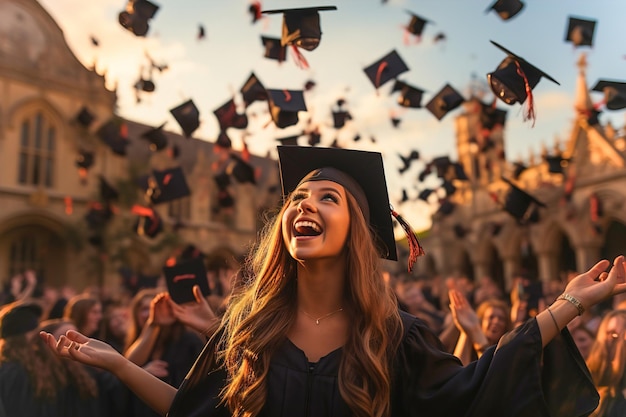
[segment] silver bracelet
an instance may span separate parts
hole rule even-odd
[[[578,312],[578,316],[580,316],[584,313],[585,309],[581,302],[578,299],[567,293],[563,293],[556,299],[559,300],[565,300],[571,303],[577,308]]]

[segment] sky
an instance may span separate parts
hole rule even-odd
[[[403,109],[396,104],[397,94],[390,94],[391,82],[376,90],[362,70],[395,49],[410,69],[398,78],[424,90],[423,106],[448,82],[468,99],[470,86],[486,89],[485,101],[492,97],[485,77],[507,56],[488,41],[494,40],[557,80],[560,86],[543,78],[534,89],[536,122],[523,121],[523,107],[498,102],[498,108],[508,110],[505,134],[507,160],[527,159],[529,154],[568,138],[575,113],[573,107],[579,54],[587,54],[587,81],[590,89],[598,79],[626,80],[626,48],[620,41],[626,38],[626,28],[623,24],[626,3],[613,0],[527,0],[520,14],[505,22],[494,11],[486,12],[493,0],[343,0],[334,1],[262,0],[262,10],[334,5],[338,10],[321,12],[322,39],[317,49],[303,52],[310,68],[301,70],[290,56],[282,63],[264,58],[260,35],[281,37],[282,15],[268,15],[254,24],[248,11],[250,0],[152,0],[159,8],[145,37],[137,37],[118,24],[118,14],[125,8],[126,0],[38,0],[60,26],[72,51],[86,67],[94,67],[98,73],[106,74],[106,87],[117,91],[119,116],[154,126],[166,123],[165,130],[181,132],[168,110],[191,98],[200,110],[201,125],[193,136],[214,143],[220,128],[212,111],[235,96],[252,71],[267,88],[301,90],[308,79],[317,85],[305,94],[307,113],[300,113],[300,124],[280,130],[269,122],[267,103],[256,103],[247,109],[250,122],[244,136],[251,153],[274,156],[277,139],[300,133],[309,118],[322,129],[322,146],[329,146],[335,138],[342,147],[378,151],[383,155],[391,203],[397,205],[404,187],[412,190],[412,199],[417,195],[416,178],[422,167],[419,162],[401,177],[396,171],[402,164],[398,155],[417,149],[423,162],[444,154],[456,161],[455,117],[461,110],[457,109],[439,121],[425,109]],[[593,46],[576,48],[565,40],[568,16],[597,20]],[[403,204],[400,211],[417,230],[427,228],[436,207],[417,200]],[[147,53],[158,64],[167,64],[167,71],[153,73],[156,91],[142,94],[138,104],[133,87],[141,72],[148,73]],[[332,128],[331,110],[340,97],[354,119],[340,130]],[[420,39],[406,37],[403,28],[410,20],[409,11],[429,20]],[[610,121],[619,129],[624,123],[623,111],[602,111],[600,122]],[[243,131],[228,129],[235,150],[242,148]],[[395,129],[389,120],[392,113],[403,121]],[[205,39],[197,39],[198,25],[205,27]],[[433,42],[438,32],[446,35],[444,42]],[[593,92],[592,101],[601,102],[602,94]],[[92,45],[91,36],[98,40],[99,46]],[[352,141],[357,133],[363,138],[357,142]]]

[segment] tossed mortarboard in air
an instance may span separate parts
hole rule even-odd
[[[568,19],[568,23],[565,40],[571,42],[575,47],[584,46],[592,46],[595,28],[597,21],[569,16]]]
[[[282,128],[297,124],[299,120],[298,115],[298,111],[307,111],[306,105],[304,99],[303,91],[267,89],[268,96],[269,108],[272,119],[277,127]]]
[[[459,107],[465,100],[462,95],[449,84],[447,84],[424,106],[439,120],[440,120],[451,111]]]
[[[156,87],[154,82],[150,79],[145,79],[141,76],[136,82],[134,86],[135,89],[138,90],[145,92],[154,92]]]
[[[248,116],[244,113],[241,114],[237,113],[237,108],[234,99],[230,99],[225,103],[215,110],[214,109],[214,113],[219,122],[220,130],[224,131],[228,128],[232,127],[238,129],[245,129],[248,125]]]
[[[442,183],[441,187],[443,188],[445,192],[447,197],[451,196],[456,192],[457,188],[451,181],[445,180]]]
[[[365,68],[364,71],[367,76],[376,89],[377,89],[389,81],[396,78],[401,74],[409,70],[408,66],[405,63],[395,49],[382,58]]]
[[[611,110],[618,110],[626,108],[626,82],[622,81],[600,79],[591,90],[605,93],[604,94],[604,104],[606,109]]]
[[[205,39],[206,35],[206,31],[204,25],[202,24],[198,24],[197,39],[197,40],[201,40]]]
[[[485,14],[493,10],[498,14],[501,19],[505,21],[510,19],[517,15],[524,7],[524,3],[520,0],[497,0],[485,10]]]
[[[491,131],[498,127],[504,127],[506,121],[507,111],[502,109],[500,109],[495,106],[496,103],[494,99],[493,104],[487,104],[480,102],[481,108],[479,119],[481,124],[482,128],[490,132]]]
[[[108,203],[119,198],[119,193],[114,187],[110,185],[101,174],[99,177],[99,189],[100,197],[103,202]]]
[[[222,209],[229,209],[235,207],[235,201],[229,190],[225,188],[219,190],[217,196],[217,207],[213,208],[215,212],[219,212]]]
[[[565,169],[569,164],[570,160],[569,158],[565,158],[561,155],[548,155],[544,157],[548,165],[548,172],[553,173],[559,174],[563,174]]]
[[[270,59],[278,61],[280,63],[285,61],[287,56],[287,47],[281,44],[281,39],[277,38],[265,36],[261,36],[262,45],[263,45],[265,49],[264,53],[264,57]]]
[[[599,118],[601,111],[596,109],[591,109],[587,114],[587,123],[592,126],[600,123]]]
[[[400,201],[404,203],[405,202],[409,201],[409,198],[408,193],[406,189],[402,189],[402,196]]]
[[[231,160],[228,164],[226,168],[226,173],[233,177],[237,182],[242,183],[247,183],[256,184],[255,173],[254,167],[236,154],[231,154],[230,156]]]
[[[400,92],[400,94],[397,101],[400,106],[410,108],[421,108],[421,102],[424,91],[416,87],[412,86],[405,82],[398,80],[396,80],[392,89],[391,93],[398,91]]]
[[[217,138],[215,142],[215,145],[221,148],[227,149],[231,149],[232,147],[232,141],[226,132],[222,130],[223,131],[220,131]]]
[[[411,18],[406,28],[407,32],[408,32],[418,37],[420,37],[424,29],[425,25],[431,21],[420,16],[408,10],[405,11],[410,14]]]
[[[446,178],[452,164],[452,163],[448,155],[433,158],[430,164],[436,169],[437,177],[442,178]]]
[[[335,110],[337,111],[332,111],[333,121],[333,128],[338,129],[343,128],[347,120],[352,120],[352,117],[350,113],[346,110]]]
[[[154,204],[158,204],[178,199],[190,195],[190,191],[183,171],[181,167],[175,167],[170,169],[160,170],[154,170],[151,175],[141,181],[141,185],[146,191],[146,196],[150,203]]]
[[[141,137],[147,140],[150,144],[149,146],[151,151],[159,151],[167,147],[168,141],[163,129],[165,122],[159,126],[155,128],[150,129],[142,133]]]
[[[97,132],[97,136],[106,144],[107,144],[114,154],[122,156],[126,156],[126,148],[129,144],[127,136],[127,129],[126,124],[122,121],[112,119],[100,127]]]
[[[510,105],[517,103],[524,103],[528,97],[528,110],[524,118],[534,120],[534,108],[532,91],[543,76],[556,84],[560,85],[556,80],[541,70],[529,63],[524,59],[514,54],[494,41],[489,41],[494,45],[500,49],[508,55],[499,65],[495,71],[487,74],[487,78],[491,88],[497,98]]]
[[[253,72],[250,75],[240,90],[246,108],[251,104],[256,101],[266,101],[268,97],[265,87],[263,85]]]
[[[435,191],[432,189],[423,189],[418,195],[418,199],[422,200],[427,202],[430,195]]]
[[[525,224],[537,222],[539,219],[538,207],[547,207],[544,203],[538,200],[534,197],[511,182],[510,180],[503,178],[504,181],[509,184],[510,188],[505,196],[505,200],[503,205],[503,209],[513,216],[520,224]]]
[[[203,295],[208,297],[211,293],[208,283],[206,268],[202,257],[198,257],[179,262],[171,266],[165,265],[162,270],[165,278],[168,291],[172,300],[178,304],[182,304],[190,302],[196,302],[193,292],[193,287],[198,284]]]
[[[285,198],[304,181],[330,180],[341,185],[354,196],[366,220],[374,231],[373,236],[377,241],[381,257],[397,261],[397,254],[392,219],[392,215],[397,219],[407,234],[411,250],[409,262],[409,271],[418,256],[424,253],[415,235],[408,225],[390,206],[382,157],[381,153],[337,148],[279,146],[278,151],[282,190]]]
[[[199,110],[191,99],[169,110],[182,129],[185,137],[189,138],[200,125],[199,116]]]
[[[225,171],[223,171],[219,173],[214,175],[213,178],[216,184],[220,190],[225,189],[231,184],[230,175]]]
[[[263,14],[272,14],[283,13],[283,19],[281,41],[282,46],[290,45],[310,51],[316,49],[320,43],[321,37],[320,17],[319,12],[324,11],[337,10],[337,6],[320,6],[316,7],[286,9],[268,10],[262,11]]]
[[[101,228],[109,222],[113,216],[113,210],[109,204],[104,204],[96,202],[90,202],[88,205],[89,208],[87,212],[84,217],[90,230],[96,230]]]
[[[131,208],[131,212],[139,217],[135,221],[133,229],[137,235],[153,238],[163,231],[163,223],[158,213],[154,208],[135,205]]]
[[[77,167],[83,169],[87,170],[92,167],[95,161],[94,153],[93,152],[83,151],[79,151],[79,153],[76,159],[75,163]]]
[[[392,125],[392,127],[397,128],[398,128],[402,121],[403,120],[394,115],[391,115],[390,117],[390,121]]]
[[[404,155],[398,154],[403,163],[402,167],[397,170],[401,174],[405,172],[405,171],[409,169],[413,161],[419,159],[419,152],[416,150],[412,150],[409,155],[405,157]]]
[[[262,18],[262,12],[261,14],[262,9],[261,2],[259,1],[252,1],[248,7],[248,11],[252,18],[252,23],[254,24],[255,23]]]
[[[95,119],[95,116],[90,112],[86,106],[83,106],[75,118],[78,123],[85,128],[88,128],[92,123]]]
[[[138,36],[142,37],[146,35],[149,29],[149,20],[153,18],[158,10],[159,6],[147,0],[128,0],[126,10],[119,13],[118,20],[121,26]]]
[[[290,136],[276,139],[282,146],[298,146],[298,139],[301,135],[292,135],[294,136]]]
[[[304,85],[304,91],[309,91],[313,89],[316,85],[316,82],[313,80],[307,80]]]

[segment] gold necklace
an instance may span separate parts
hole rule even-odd
[[[301,309],[300,310],[308,317],[315,321],[316,325],[319,325],[321,321],[333,315],[342,311],[343,311],[343,308],[342,307],[337,310],[336,310],[318,318],[316,318],[312,316],[305,311]]]

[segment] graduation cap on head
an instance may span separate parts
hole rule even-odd
[[[154,170],[151,175],[144,179],[142,186],[146,191],[146,196],[152,204],[158,204],[178,199],[190,195],[190,191],[183,171],[181,167],[175,167],[170,169],[160,170]]]
[[[426,108],[440,121],[446,114],[460,106],[464,101],[463,96],[448,83],[426,104]]]
[[[518,14],[522,10],[524,6],[523,2],[519,0],[497,0],[485,10],[485,14],[493,10],[497,13],[502,20],[508,20],[512,18]]]
[[[133,229],[137,235],[153,238],[163,231],[163,223],[158,213],[155,209],[138,205],[134,205],[131,209],[132,213],[138,216],[137,220],[135,221]]]
[[[595,28],[597,22],[594,20],[584,19],[570,16],[568,19],[568,23],[565,40],[571,42],[575,47],[584,46],[593,46],[593,39]]]
[[[203,295],[207,296],[211,294],[208,282],[206,270],[202,257],[196,257],[175,264],[171,266],[167,265],[163,267],[163,273],[165,277],[167,288],[172,300],[178,304],[182,304],[190,302],[195,302],[195,297],[193,293],[193,287],[198,284]]]
[[[281,63],[285,61],[287,56],[287,47],[282,45],[279,38],[270,37],[266,36],[261,36],[262,45],[264,46],[264,57],[270,59],[275,60]]]
[[[400,222],[408,236],[411,249],[411,256],[409,260],[409,271],[416,257],[423,253],[415,235],[401,217],[391,210],[385,176],[382,157],[381,153],[337,148],[278,146],[278,154],[283,196],[285,197],[295,190],[302,182],[324,180],[329,180],[341,185],[354,196],[366,220],[373,230],[382,257],[393,260],[397,260],[397,254],[393,229],[392,214]]]
[[[546,207],[545,204],[515,185],[509,180],[503,177],[503,180],[509,184],[510,188],[505,197],[503,209],[513,216],[520,224],[524,224],[536,222],[539,220],[539,216],[538,207]]]
[[[626,82],[621,81],[607,80],[600,79],[591,90],[605,93],[604,94],[604,101],[606,109],[611,110],[618,110],[626,108]]]
[[[199,116],[199,110],[191,99],[169,110],[182,129],[185,137],[189,138],[192,134],[200,125]]]
[[[395,49],[382,58],[365,68],[364,71],[367,76],[376,89],[377,89],[389,81],[396,78],[401,74],[409,70],[408,66],[405,63]]]
[[[400,106],[410,108],[421,108],[421,102],[424,91],[416,87],[410,85],[405,82],[398,80],[396,80],[393,87],[391,92],[401,91],[397,101]]]
[[[263,101],[267,100],[267,93],[264,86],[259,80],[254,73],[251,73],[247,80],[241,88],[240,91],[242,95],[245,107],[247,107],[252,103],[256,101]]]
[[[106,144],[107,144],[114,154],[122,156],[126,156],[126,148],[129,143],[126,134],[126,128],[124,123],[116,120],[110,120],[99,128],[96,135]]]
[[[230,127],[238,129],[245,129],[248,125],[248,118],[245,113],[241,114],[237,113],[236,103],[235,103],[234,99],[230,99],[214,111],[215,116],[218,120],[220,128],[223,131]]]
[[[165,122],[159,126],[146,131],[140,136],[150,142],[150,147],[151,151],[159,151],[167,147],[168,141],[163,129]]]
[[[129,0],[125,11],[120,12],[118,16],[118,20],[121,26],[138,36],[142,37],[146,35],[149,29],[148,21],[154,17],[159,8],[159,6],[147,0]]]
[[[291,136],[275,139],[283,146],[298,146],[298,139],[301,135],[293,135],[295,136]]]
[[[240,183],[249,183],[256,184],[254,167],[237,155],[235,154],[230,154],[231,161],[227,164],[226,172]]]
[[[76,121],[82,126],[86,128],[88,128],[92,123],[95,119],[95,117],[84,105],[76,116]]]
[[[565,158],[561,155],[549,155],[544,157],[548,165],[548,170],[550,173],[563,174],[564,168],[568,166],[570,159]]]
[[[514,54],[494,41],[489,41],[494,45],[503,51],[508,55],[499,65],[495,71],[487,74],[487,78],[492,90],[497,98],[510,105],[517,103],[524,103],[528,97],[528,110],[525,119],[529,118],[534,120],[534,109],[532,91],[543,76],[556,84],[560,85],[556,80],[541,70],[529,63],[524,59]]]
[[[33,302],[21,301],[4,305],[0,311],[0,339],[25,334],[38,328],[43,311],[42,307]]]
[[[422,17],[408,10],[405,11],[410,14],[411,18],[408,25],[406,26],[406,30],[410,33],[414,35],[419,37],[422,33],[426,24],[430,22],[429,20]]]
[[[319,12],[324,11],[337,10],[337,6],[320,6],[316,7],[300,8],[270,10],[262,11],[263,14],[272,14],[283,13],[283,20],[281,42],[282,46],[291,45],[310,51],[316,49],[320,43],[321,37],[320,17]]]
[[[102,200],[107,203],[111,201],[119,199],[119,193],[114,187],[110,185],[101,174],[99,177],[99,186],[100,196]]]
[[[297,124],[299,120],[298,115],[298,111],[307,111],[306,105],[304,99],[303,91],[267,89],[270,113],[274,122],[277,127],[282,128]]]

